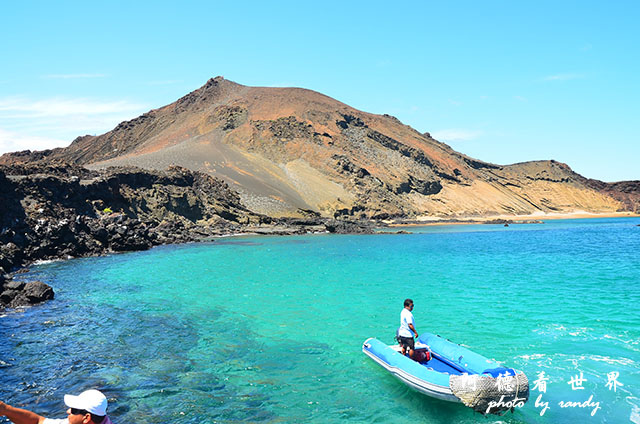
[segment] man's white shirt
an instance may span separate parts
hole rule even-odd
[[[399,330],[398,335],[402,337],[413,337],[413,333],[409,327],[409,324],[412,324],[415,329],[414,319],[412,313],[407,308],[403,308],[401,315],[401,322]]]

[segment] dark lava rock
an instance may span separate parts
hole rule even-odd
[[[500,219],[495,219],[491,220],[488,220],[483,222],[483,224],[498,225],[502,225],[507,226],[513,222],[512,220]]]
[[[5,283],[0,294],[0,308],[7,307],[14,308],[24,306],[37,304],[54,298],[54,290],[48,285],[40,281],[26,282],[12,280]]]
[[[11,302],[22,292],[15,290],[10,290],[4,289],[0,294],[0,308],[6,306],[10,306]]]
[[[31,304],[39,303],[44,301],[54,299],[54,292],[52,288],[48,285],[40,281],[33,281],[25,284],[23,291],[23,294],[27,297]]]
[[[330,233],[343,234],[373,234],[373,226],[370,222],[366,221],[358,221],[336,220],[329,220],[323,224]]]
[[[24,288],[26,283],[19,281],[12,280],[7,282],[4,285],[4,289],[7,290],[11,290],[20,291]]]
[[[378,232],[378,234],[393,235],[409,235],[414,233],[412,233],[404,230],[400,230],[398,231],[382,231]]]

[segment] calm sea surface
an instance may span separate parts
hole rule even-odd
[[[310,422],[533,423],[608,423],[640,422],[640,218],[549,221],[545,224],[440,226],[411,228],[411,235],[248,237],[226,238],[212,243],[161,247],[149,251],[38,265],[24,278],[45,280],[56,289],[56,299],[41,306],[6,313],[0,319],[0,399],[54,417],[65,417],[62,394],[79,392],[90,387],[100,387],[111,400],[110,412],[116,423]],[[405,297],[413,298],[417,330],[436,333],[528,374],[532,389],[541,372],[547,377],[545,394],[533,389],[528,404],[512,413],[487,419],[462,405],[431,399],[404,386],[361,352],[362,341],[373,336],[391,344]],[[580,406],[562,408],[563,402],[580,402]],[[539,395],[548,408],[534,405]]]

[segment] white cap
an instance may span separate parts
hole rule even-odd
[[[71,408],[85,410],[97,416],[105,416],[108,403],[106,397],[98,390],[91,389],[83,392],[77,396],[66,394],[64,397],[64,401],[67,406]]]

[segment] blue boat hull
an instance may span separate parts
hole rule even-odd
[[[416,390],[432,397],[453,402],[460,402],[460,400],[453,394],[449,385],[449,379],[447,375],[427,368],[422,365],[403,355],[399,352],[374,338],[370,338],[363,343],[363,352],[395,377]]]
[[[362,346],[363,352],[399,380],[418,391],[432,397],[453,402],[461,402],[479,412],[498,414],[515,406],[522,406],[528,399],[529,390],[527,378],[522,372],[503,367],[498,363],[461,346],[433,334],[423,333],[416,342],[416,350],[430,349],[432,356],[429,361],[417,362],[402,354],[398,345],[390,346],[374,338],[367,339]]]

